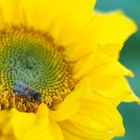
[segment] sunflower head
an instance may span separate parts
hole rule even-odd
[[[131,101],[140,101],[134,94],[127,82],[124,76],[132,76],[132,72],[118,62],[119,54],[124,42],[130,35],[136,31],[136,27],[134,23],[121,12],[105,13],[93,12],[93,6],[97,2],[93,0],[36,0],[0,0],[0,140],[47,140],[110,140],[116,136],[120,136],[124,135],[124,130],[122,118],[116,107],[123,101],[129,102]]]

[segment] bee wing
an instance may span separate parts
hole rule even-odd
[[[14,95],[22,95],[21,89],[16,86],[11,86],[11,87],[14,91]]]
[[[16,85],[10,87],[16,92],[20,92],[19,95],[24,95],[27,89],[27,87],[22,81],[18,80],[16,81]]]
[[[22,81],[18,80],[16,80],[16,85],[21,87],[22,86],[26,86]]]

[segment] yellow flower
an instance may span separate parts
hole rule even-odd
[[[118,62],[119,54],[124,42],[130,35],[136,31],[136,25],[121,12],[105,13],[92,12],[94,4],[95,6],[95,0],[41,0],[37,1],[33,0],[1,0],[0,3],[0,110],[0,140],[29,140],[27,139],[41,140],[109,140],[114,137],[124,135],[124,128],[122,123],[122,119],[116,108],[122,101],[130,102],[131,101],[140,101],[134,94],[126,81],[125,76],[133,76],[132,72],[127,69]]]

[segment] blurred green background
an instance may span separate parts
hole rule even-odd
[[[137,95],[140,97],[140,30],[138,32],[128,39],[128,40],[125,44],[125,46],[122,52],[121,51],[121,56],[120,60],[121,62],[135,73],[135,78],[129,79],[130,84]],[[132,103],[128,104],[122,103],[119,107],[119,111],[120,111],[123,117],[124,121],[124,125],[126,129],[126,133],[124,137],[122,138],[115,138],[115,140],[140,140],[140,105],[139,107],[136,103]],[[120,9],[124,11],[126,15],[127,15],[134,20],[137,23],[139,30],[140,28],[140,0],[97,0],[96,9],[104,11],[107,11]]]

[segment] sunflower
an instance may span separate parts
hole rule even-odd
[[[136,25],[120,11],[108,13],[93,12],[93,8],[96,2],[95,0],[45,0],[36,1],[32,0],[1,0],[0,3],[0,111],[0,140],[26,140],[24,139],[44,140],[109,140],[115,137],[124,135],[124,129],[121,116],[117,110],[117,106],[122,102],[139,101],[129,86],[125,76],[133,76],[132,72],[119,63],[119,53],[125,41],[130,35],[136,31]]]

